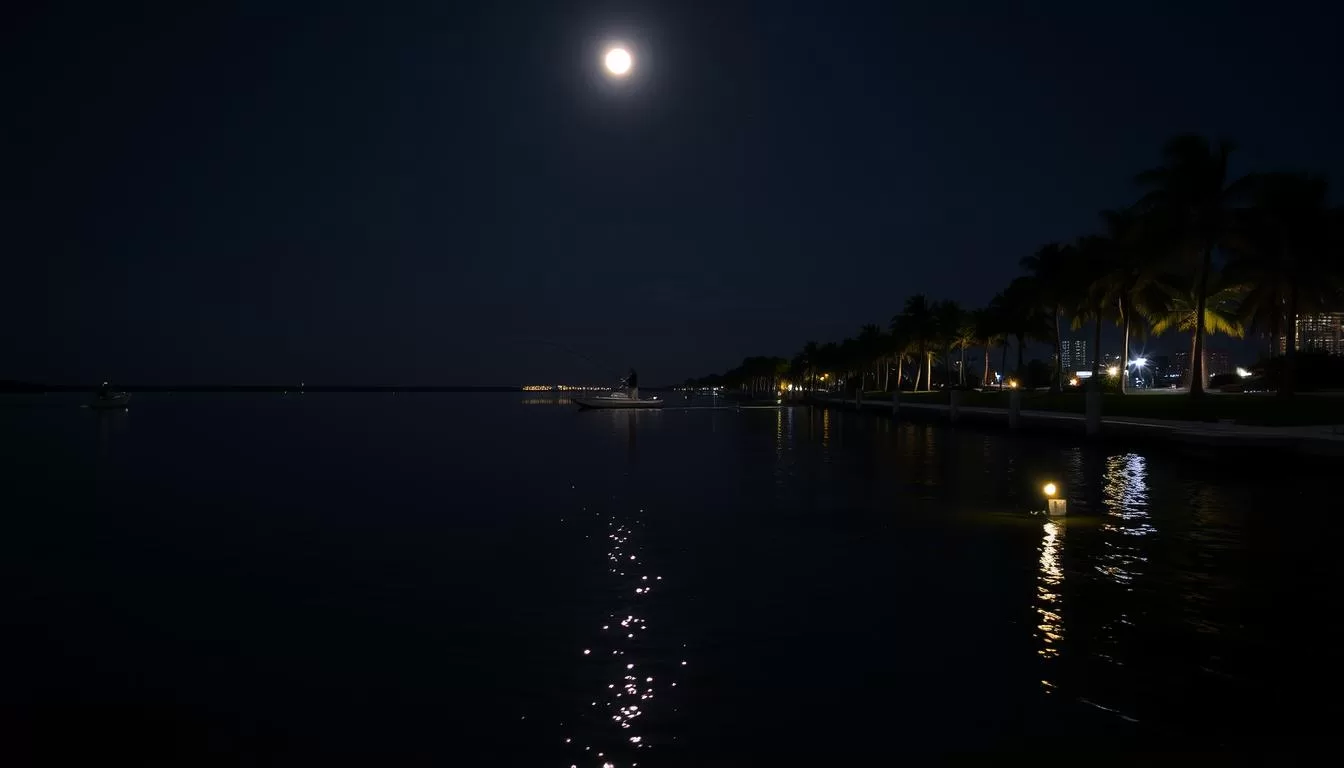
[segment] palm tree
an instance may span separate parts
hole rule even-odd
[[[1206,310],[1213,267],[1214,250],[1228,243],[1234,227],[1234,205],[1246,192],[1246,180],[1228,181],[1227,164],[1235,145],[1225,140],[1214,143],[1198,135],[1182,135],[1169,140],[1164,147],[1162,165],[1138,174],[1136,181],[1150,189],[1138,206],[1160,233],[1172,253],[1180,259],[1193,261],[1194,335],[1191,365],[1191,397],[1203,395],[1203,346],[1209,314]]]
[[[787,375],[790,382],[797,382],[797,387],[799,391],[804,390],[807,378],[809,362],[804,352],[800,351],[789,360]]]
[[[836,380],[840,370],[841,354],[839,346],[836,342],[827,342],[820,347],[817,352],[817,366],[821,373],[829,376],[831,382],[827,386],[828,391]]]
[[[772,364],[772,368],[770,380],[770,393],[779,393],[783,381],[790,373],[792,367],[791,363],[788,359],[780,357],[774,357],[769,359]]]
[[[975,331],[976,338],[981,342],[984,349],[984,360],[982,382],[982,387],[987,388],[990,384],[990,353],[992,347],[1006,339],[996,307],[1002,301],[1002,294],[998,294],[991,301],[989,306],[972,312],[972,321]]]
[[[1292,395],[1295,383],[1296,353],[1296,318],[1300,313],[1324,310],[1338,274],[1337,259],[1329,259],[1329,212],[1326,206],[1328,186],[1325,178],[1293,173],[1276,173],[1247,176],[1255,204],[1241,216],[1241,225],[1229,249],[1233,254],[1227,270],[1229,278],[1251,286],[1242,305],[1241,319],[1248,325],[1269,332],[1273,345],[1284,332],[1285,374],[1280,382],[1280,395]]]
[[[1174,276],[1166,285],[1168,299],[1164,306],[1154,308],[1149,318],[1153,334],[1159,335],[1169,330],[1192,332],[1191,360],[1189,368],[1191,390],[1198,382],[1195,376],[1202,376],[1203,367],[1195,355],[1203,354],[1203,346],[1199,342],[1200,332],[1212,334],[1221,333],[1237,338],[1243,338],[1245,329],[1238,317],[1238,302],[1244,291],[1241,286],[1224,284],[1215,276],[1205,283],[1206,293],[1201,294],[1199,285],[1186,283],[1186,288],[1177,287],[1182,276]]]
[[[875,324],[867,324],[862,327],[856,340],[858,349],[864,362],[864,371],[860,379],[860,387],[863,388],[863,382],[866,377],[868,366],[872,366],[875,379],[875,387],[879,386],[879,367],[884,357],[885,349],[885,340],[881,328]]]
[[[959,378],[959,386],[965,387],[966,383],[967,355],[967,349],[975,345],[981,340],[972,313],[962,313],[961,324],[953,331],[952,345],[961,351]]]
[[[863,351],[858,341],[851,337],[847,337],[839,343],[837,360],[839,369],[844,375],[846,391],[852,382],[855,374],[863,371],[866,363]],[[862,379],[859,383],[860,392],[862,387]]]
[[[952,385],[952,352],[956,344],[956,338],[961,327],[964,323],[964,314],[959,306],[954,300],[936,301],[933,306],[936,334],[937,339],[941,346],[945,365],[945,379],[947,387]]]
[[[1127,365],[1131,358],[1130,349],[1132,336],[1145,331],[1144,319],[1162,306],[1168,296],[1159,283],[1164,248],[1160,232],[1155,232],[1152,220],[1139,214],[1135,208],[1103,211],[1101,215],[1106,225],[1111,271],[1106,299],[1115,305],[1115,316],[1122,329],[1122,362]],[[1129,387],[1129,377],[1121,376],[1120,392],[1127,395]],[[1141,321],[1139,326],[1134,326],[1136,318]]]
[[[1017,344],[1017,375],[1021,377],[1025,367],[1024,352],[1027,339],[1058,339],[1057,330],[1051,328],[1050,318],[1041,309],[1042,305],[1035,281],[1031,277],[1021,276],[1013,280],[1001,295],[996,297],[999,302],[997,310],[1001,318],[1005,335],[1015,337]]]
[[[817,342],[808,340],[800,353],[805,365],[804,373],[808,381],[808,390],[815,390],[816,380],[818,372],[818,355],[820,348]]]
[[[1060,329],[1060,316],[1065,306],[1074,294],[1074,287],[1071,283],[1070,268],[1075,255],[1071,249],[1055,243],[1048,243],[1037,250],[1035,254],[1022,258],[1020,265],[1035,278],[1037,293],[1042,304],[1052,317],[1054,332],[1053,370],[1051,382],[1051,392],[1059,392],[1062,388],[1062,339]]]
[[[929,374],[931,378],[932,356],[930,348],[936,338],[937,330],[936,319],[925,294],[916,294],[906,299],[902,312],[892,318],[891,328],[917,348],[921,367],[927,362]],[[918,373],[914,390],[918,391]],[[930,391],[932,386],[926,385]]]
[[[1091,321],[1094,329],[1093,349],[1094,355],[1091,368],[1093,386],[1100,386],[1101,338],[1102,321],[1109,316],[1110,300],[1115,290],[1116,272],[1114,243],[1109,237],[1092,235],[1079,238],[1072,247],[1078,259],[1074,267],[1077,291],[1071,328],[1075,330],[1081,329],[1086,322]]]

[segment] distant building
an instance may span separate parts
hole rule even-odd
[[[1179,378],[1179,372],[1173,377],[1173,365],[1171,357],[1167,355],[1159,355],[1149,358],[1149,362],[1154,378],[1158,380],[1164,380],[1170,378]]]
[[[1204,353],[1204,369],[1203,373],[1206,380],[1211,376],[1226,373],[1233,373],[1235,369],[1232,365],[1228,353],[1223,350],[1206,349]],[[1170,381],[1185,381],[1190,371],[1190,352],[1180,351],[1173,354],[1165,373],[1160,377]]]
[[[1296,347],[1299,351],[1304,350],[1324,351],[1331,354],[1344,354],[1344,312],[1327,312],[1323,313],[1297,315],[1296,324]],[[1286,351],[1287,339],[1286,334],[1280,336],[1278,348],[1281,354]]]
[[[1061,367],[1066,371],[1090,370],[1090,358],[1088,354],[1088,344],[1085,339],[1061,339]]]
[[[1205,354],[1206,368],[1205,375],[1210,376],[1222,374],[1229,374],[1234,372],[1228,353],[1222,350],[1207,350]]]

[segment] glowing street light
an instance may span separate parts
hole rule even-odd
[[[1119,372],[1118,366],[1113,365],[1108,367],[1107,372],[1108,376],[1115,377]]]
[[[1049,517],[1064,517],[1067,513],[1067,500],[1056,497],[1058,489],[1053,482],[1048,482],[1043,486],[1042,490],[1047,498],[1048,510]]]

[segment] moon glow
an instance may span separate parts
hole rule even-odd
[[[604,64],[609,73],[618,77],[622,77],[628,74],[632,66],[632,58],[628,51],[624,48],[616,47],[607,51],[604,58]]]

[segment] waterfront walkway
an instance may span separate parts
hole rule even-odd
[[[1102,435],[1145,436],[1181,443],[1229,448],[1237,447],[1284,450],[1311,455],[1344,457],[1344,429],[1334,425],[1279,427],[1245,425],[1228,422],[1183,421],[1133,417],[1107,417],[1103,414],[1101,426]],[[1085,416],[1081,413],[1021,409],[1019,413],[1019,428],[1037,431],[1059,431],[1084,434],[1086,430]],[[959,422],[994,425],[1008,428],[1009,410],[1002,408],[960,406],[957,410]],[[894,406],[891,399],[865,399],[858,403],[852,399],[831,398],[812,398],[817,404],[892,415]],[[951,407],[947,404],[915,403],[903,401],[899,405],[900,415],[917,415],[925,420],[938,419],[951,420]]]

